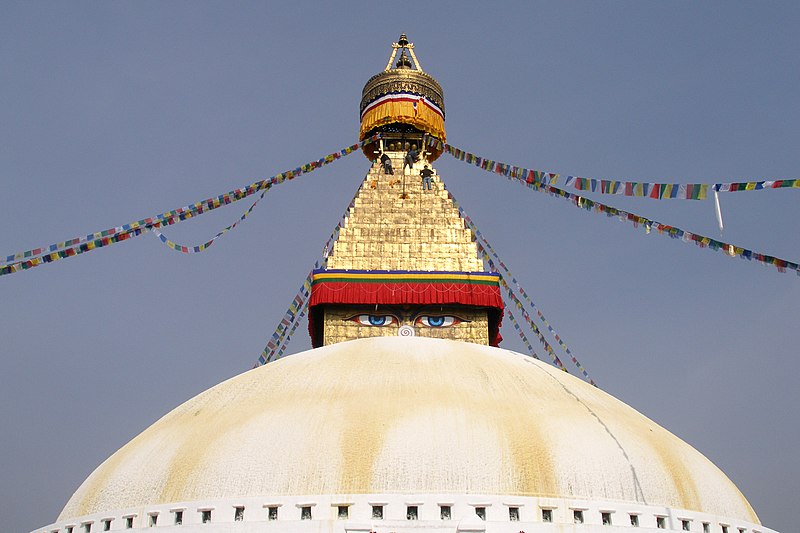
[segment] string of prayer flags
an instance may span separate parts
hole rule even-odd
[[[558,343],[571,359],[574,365],[580,370],[584,377],[590,384],[597,386],[583,366],[577,359],[558,334],[551,326],[542,312],[534,303],[493,248],[461,206],[452,193],[445,187],[449,198],[457,209],[461,217],[474,236],[478,251],[491,269],[499,274],[501,283],[507,283],[507,278],[511,279],[517,291],[521,294],[532,310],[536,311],[538,317]],[[547,344],[536,326],[533,326],[534,331],[543,343]],[[498,269],[489,254],[497,261],[502,270]],[[519,301],[513,291],[511,297],[517,301]],[[552,351],[548,350],[549,344],[544,349],[553,355]]]
[[[707,184],[680,184],[650,183],[623,181],[615,181],[609,180],[568,176],[565,180],[565,187],[573,186],[576,190],[597,192],[603,194],[607,194],[658,199],[672,199],[703,200],[707,198],[708,191],[711,186]]]
[[[653,228],[660,234],[689,243],[693,243],[702,248],[725,253],[726,255],[773,266],[780,272],[791,270],[800,276],[800,267],[797,263],[762,253],[680,229],[680,228],[655,221],[566,191],[552,185],[548,182],[526,177],[514,177],[509,170],[508,177],[525,185],[530,189],[564,199],[579,208],[591,211],[632,223],[634,227],[641,227],[649,234]],[[460,150],[461,157],[457,159],[464,161],[473,161],[478,157]],[[443,144],[445,152],[453,154],[456,149]],[[428,143],[442,143],[437,139],[428,138]],[[495,172],[492,168],[486,165],[485,170]],[[522,176],[522,172],[516,172],[517,175]]]
[[[800,179],[750,182],[706,184],[696,183],[683,184],[673,183],[652,183],[628,181],[619,181],[569,176],[565,180],[565,187],[573,187],[578,190],[597,192],[603,194],[607,194],[649,198],[656,199],[674,199],[703,200],[708,197],[708,191],[723,192],[750,191],[767,189],[788,188],[800,188]]]
[[[521,302],[511,289],[502,276],[500,276],[500,283],[505,289],[514,306],[519,310],[523,318],[534,333],[546,351],[550,356],[557,367],[567,373],[567,370],[560,359],[527,312]],[[478,246],[478,250],[481,254],[483,258],[487,263],[491,263],[491,259],[484,249]],[[510,305],[505,309],[510,311]]]
[[[535,351],[533,347],[522,329],[513,314],[510,308],[506,308],[506,313],[515,330],[516,330],[529,353],[535,359],[539,360],[538,354]]]
[[[707,184],[697,183],[682,184],[678,183],[655,183],[634,181],[601,179],[565,176],[564,186],[583,191],[589,191],[605,194],[662,199],[705,200],[708,196],[708,191],[729,192],[784,188],[800,188],[800,179]],[[517,179],[530,180],[555,186],[559,174],[518,167],[478,156],[451,146],[434,137],[429,136],[425,141],[428,146],[448,153],[457,159],[477,166],[483,169]]]
[[[797,263],[751,250],[665,224],[576,195],[551,186],[544,185],[538,186],[527,184],[529,188],[550,194],[551,196],[560,197],[580,208],[604,214],[609,217],[616,217],[622,221],[628,221],[636,227],[642,227],[648,235],[654,229],[661,235],[665,234],[671,238],[681,240],[687,243],[693,243],[699,247],[722,252],[730,257],[736,257],[750,261],[755,261],[765,265],[774,266],[780,273],[791,269],[800,276],[800,267]]]
[[[529,315],[522,304],[502,277],[500,279],[501,285],[505,288],[507,293],[515,306],[520,312],[525,321],[535,334],[547,353],[549,354],[556,366],[564,372],[568,372],[566,368],[558,356],[542,334]],[[488,255],[484,255],[484,259],[488,259]]]
[[[306,305],[302,308],[298,317],[294,322],[289,332],[286,336],[278,351],[274,359],[275,360],[282,358],[285,351],[288,346],[292,336],[296,330],[303,318],[304,318],[308,308],[306,301]]]
[[[260,355],[254,368],[282,357],[295,331],[308,309],[308,303],[314,271],[321,266],[316,262],[312,270],[307,277],[264,349]],[[345,222],[347,216],[355,204],[355,200],[363,186],[362,182],[339,221],[331,233],[323,249],[323,268],[327,263],[328,255],[333,243],[338,239],[339,233]]]
[[[202,244],[190,247],[177,244],[165,237],[161,232],[154,228],[152,231],[166,246],[176,251],[184,253],[198,253],[206,250],[220,237],[231,230],[236,228],[239,223],[243,221],[248,217],[259,202],[263,199],[267,189],[264,189],[257,200],[253,203],[237,221],[226,227],[209,240]]]
[[[792,179],[788,180],[759,181],[751,182],[723,183],[713,185],[714,190],[720,192],[728,192],[747,191],[782,188],[800,188],[800,179]]]
[[[568,354],[574,364],[590,384],[596,387],[597,385],[579,361],[574,356],[544,318],[540,311],[536,309],[540,319],[543,320],[549,331],[556,339],[559,344]],[[525,311],[524,307],[520,308],[521,303],[508,284],[506,280],[501,274],[500,282],[506,288],[518,309],[523,312],[523,317],[528,321],[530,320],[529,314]],[[549,344],[545,342],[539,329],[531,322],[528,323],[545,346],[545,350],[558,360]],[[479,251],[483,253],[484,257],[491,268],[495,268],[493,262],[489,259],[481,245],[478,244]],[[562,364],[558,365],[562,370],[566,371]]]
[[[13,254],[9,254],[0,260],[0,276],[14,273],[83,253],[137,236],[154,228],[159,228],[176,223],[269,189],[274,185],[290,180],[318,169],[358,150],[363,145],[378,140],[381,135],[376,135],[289,171],[283,172],[268,179],[258,181],[239,189],[148,218],[120,226]],[[175,245],[179,252],[186,248],[188,253],[203,246],[189,248]]]
[[[255,367],[263,365],[273,360],[280,348],[284,348],[295,329],[297,324],[306,311],[311,288],[312,270],[307,276],[280,322],[273,333],[259,357]]]
[[[487,251],[495,258],[505,272],[506,276],[495,267],[495,263],[490,259],[488,261],[489,267],[498,272],[502,279],[510,277],[517,291],[521,294],[532,310],[536,312],[539,319],[546,327],[550,333],[560,346],[567,354],[573,363],[591,385],[597,386],[586,370],[559,335],[551,326],[542,312],[535,304],[494,250],[466,214],[461,213],[464,219],[477,239],[476,241],[479,251],[483,250],[485,257]]]
[[[323,255],[322,268],[326,268],[328,257],[332,249],[333,244],[337,241],[340,233],[351,210],[355,205],[355,201],[361,189],[366,184],[366,177],[365,179],[356,191],[350,202],[331,233],[323,249]],[[319,266],[315,266],[315,268],[319,268]]]
[[[140,235],[148,230],[148,228],[135,228],[130,231],[104,237],[91,241],[82,242],[72,247],[61,250],[54,251],[23,261],[21,261],[0,267],[0,276],[30,269],[47,263],[51,263],[58,260],[76,256],[86,252],[135,237]]]
[[[428,136],[425,141],[426,145],[441,151],[445,151],[458,160],[474,165],[482,169],[516,179],[528,180],[540,183],[556,184],[559,178],[559,174],[544,172],[515,166],[481,157],[449,145],[434,137]]]

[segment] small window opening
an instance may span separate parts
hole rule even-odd
[[[635,514],[631,514],[630,517],[630,522],[632,527],[639,527],[639,516]]]
[[[542,521],[545,522],[549,523],[553,521],[552,513],[552,509],[542,509]]]
[[[107,519],[102,521],[103,523],[103,531],[110,531],[111,527],[111,523],[112,521],[111,519]]]
[[[744,533],[746,532],[746,528],[738,528],[739,533]]]
[[[85,533],[91,533],[92,529],[92,523],[87,523],[85,524],[84,525],[84,529]]]
[[[574,523],[579,524],[580,524],[584,523],[584,519],[583,512],[582,510],[573,510],[573,513]]]
[[[407,505],[407,510],[406,519],[409,520],[418,520],[418,506],[414,505],[409,505],[408,507]]]
[[[726,525],[721,525],[722,533],[728,533],[728,526]]]
[[[602,524],[606,526],[611,526],[612,524],[612,520],[611,513],[609,512],[601,512],[601,516]]]
[[[337,507],[338,514],[337,512],[337,518],[341,520],[345,520],[348,519],[349,515],[349,507],[345,505],[341,505]]]
[[[235,509],[234,521],[243,521],[244,519],[244,511],[246,509],[242,506],[236,506]]]
[[[201,513],[201,522],[203,523],[207,523],[211,522],[212,514],[211,510],[202,510]]]
[[[440,508],[440,516],[441,520],[451,520],[452,514],[451,510],[451,506],[447,505],[442,505]]]
[[[706,522],[703,522],[703,533],[710,533],[710,523]]]
[[[133,521],[134,517],[132,516],[127,516],[129,517],[125,517],[125,529],[132,529],[133,527]]]
[[[149,517],[149,527],[154,527],[157,525],[158,515],[159,514],[150,514]]]
[[[301,520],[310,520],[312,519],[311,506],[305,506],[301,507]]]
[[[273,521],[277,520],[278,518],[278,507],[276,506],[270,506],[272,507],[268,507],[268,520]]]
[[[67,526],[66,529],[66,533],[73,533],[74,529],[74,527],[72,526]]]
[[[509,510],[509,520],[513,522],[519,521],[519,507],[509,507],[508,512]]]
[[[382,520],[384,516],[383,509],[384,505],[372,505],[372,517],[373,519]]]
[[[475,513],[480,519],[485,521],[486,519],[486,508],[484,507],[475,507]]]
[[[665,529],[665,517],[660,516],[656,516],[656,524],[658,529]]]
[[[681,522],[683,531],[690,531],[691,527],[690,521],[685,519],[682,519]]]
[[[181,510],[176,510],[174,513],[174,524],[177,525],[182,525],[183,523],[183,511]]]

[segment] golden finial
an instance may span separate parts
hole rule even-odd
[[[398,42],[392,43],[392,52],[385,68],[384,71],[389,71],[396,56],[398,50],[401,50],[401,57],[396,68],[411,68],[412,66],[404,52],[406,51],[410,54],[413,61],[413,67],[420,72],[424,72],[423,71],[414,53],[414,44],[409,42],[405,33],[402,33],[399,38]],[[404,58],[405,55],[405,61],[400,65]]]

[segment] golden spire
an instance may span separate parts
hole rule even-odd
[[[364,146],[364,152],[373,164],[358,193],[327,259],[326,268],[314,271],[309,306],[309,329],[314,347],[367,337],[384,336],[421,336],[495,345],[500,341],[499,329],[503,306],[497,274],[486,272],[472,235],[431,163],[441,154],[425,144],[425,136],[434,136],[445,141],[443,93],[437,81],[421,69],[412,45],[403,33],[393,48],[386,69],[370,79],[363,89],[361,104],[361,139],[380,133],[381,139]]]

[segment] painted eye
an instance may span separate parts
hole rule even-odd
[[[398,319],[392,315],[383,315],[361,314],[353,317],[350,319],[360,324],[366,326],[381,327],[396,324]]]
[[[415,325],[426,326],[426,327],[437,328],[448,327],[462,322],[461,318],[449,315],[440,316],[432,315],[423,315],[416,318]]]

